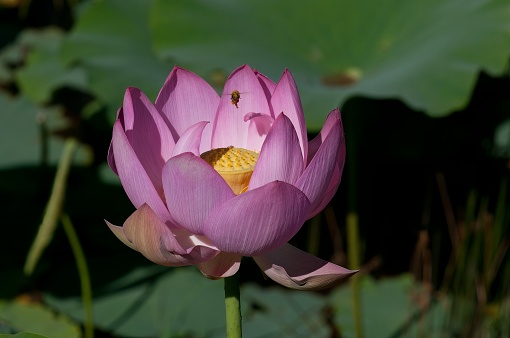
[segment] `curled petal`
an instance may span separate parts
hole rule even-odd
[[[204,242],[198,243],[189,237],[193,235],[179,230],[180,234],[176,236],[168,226],[160,220],[147,204],[144,204],[131,215],[125,222],[122,228],[125,237],[119,237],[124,243],[124,238],[129,241],[134,249],[138,251],[148,259],[159,265],[170,266],[180,266],[197,264],[211,259],[220,252],[214,247]],[[116,236],[119,228],[109,224],[110,227]]]
[[[111,223],[105,220],[105,221],[109,228],[120,241],[127,246],[134,250],[136,250],[136,248],[133,243],[129,241],[125,235],[122,227],[114,225]]]
[[[175,156],[182,153],[190,152],[197,156],[200,156],[200,145],[203,131],[206,126],[209,122],[205,121],[201,121],[191,126],[185,131],[177,142],[174,148],[172,156]]]
[[[161,197],[164,194],[156,189],[139,160],[131,146],[125,134],[120,120],[116,120],[113,128],[112,145],[113,151],[116,161],[116,166],[120,180],[125,191],[134,206],[138,208],[147,203],[156,214],[164,221],[171,220],[171,217]]]
[[[174,67],[165,82],[156,100],[155,105],[158,110],[162,112],[165,120],[173,135],[175,140],[179,139],[187,128],[201,121],[213,121],[220,100],[218,94],[207,82],[197,75],[189,71],[179,67]],[[212,128],[209,125],[204,128],[202,138],[200,145],[200,153],[210,149]]]
[[[300,144],[294,128],[290,120],[284,114],[280,114],[276,119],[265,140],[258,160],[250,181],[249,188],[251,190],[273,181],[281,181],[294,184],[304,171],[304,164],[301,152]]]
[[[276,87],[271,98],[271,105],[276,117],[282,112],[289,117],[297,133],[302,152],[302,158],[306,161],[307,158],[308,148],[307,132],[302,105],[297,87],[293,77],[288,69],[286,69]]]
[[[304,221],[304,217],[309,211],[309,201],[301,191],[293,186],[284,182],[275,181],[253,190],[248,191],[227,201],[217,208],[213,210],[206,221],[204,228],[204,233],[215,245],[221,251],[240,254],[246,256],[259,255],[271,251],[285,243],[297,233]]]
[[[222,252],[210,260],[199,264],[198,263],[198,267],[204,276],[211,279],[215,279],[228,277],[234,275],[239,269],[242,256],[238,254],[226,253],[227,252]]]
[[[222,177],[207,163],[200,158],[190,153],[184,153],[170,159],[166,164],[163,170],[163,181],[166,200],[169,210],[173,218],[181,226],[193,233],[198,234],[203,234],[203,227],[206,219],[211,211],[228,200],[234,198],[235,194]]]
[[[212,148],[218,148],[232,146],[243,148],[247,147],[248,128],[249,124],[244,121],[244,116],[249,113],[257,113],[270,115],[270,110],[266,95],[257,77],[249,66],[245,65],[234,70],[227,80],[223,91],[213,127],[212,144]],[[231,94],[235,90],[240,91],[240,98],[237,107],[232,103]]]
[[[331,287],[343,280],[355,274],[358,271],[349,270],[311,255],[292,246],[287,244],[277,249],[264,255],[254,257],[255,261],[266,275],[273,280],[278,283],[289,288],[301,290],[319,290]]]
[[[343,134],[340,121],[338,120],[334,125],[312,160],[305,170],[302,175],[297,181],[295,185],[297,187],[306,194],[312,205],[311,211],[317,207],[322,200],[327,190],[337,164],[338,155],[343,143]]]

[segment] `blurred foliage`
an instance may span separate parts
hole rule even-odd
[[[20,300],[13,302],[0,302],[0,316],[1,320],[0,327],[0,333],[11,333],[6,331],[11,330],[15,332],[20,329],[24,331],[29,331],[36,332],[54,338],[74,338],[80,337],[80,328],[75,324],[70,322],[65,316],[53,314],[50,309],[44,307],[39,304],[31,304]]]
[[[104,218],[120,225],[133,209],[115,176],[105,164],[113,120],[127,86],[137,86],[154,99],[174,63],[202,75],[219,92],[230,71],[245,62],[276,80],[287,66],[295,76],[302,98],[311,137],[319,130],[327,113],[335,106],[341,106],[348,147],[347,165],[340,190],[316,230],[314,247],[320,256],[345,265],[345,210],[357,210],[363,243],[361,293],[365,337],[510,336],[510,289],[508,163],[510,156],[510,94],[509,58],[510,4],[507,0],[319,1],[204,1],[122,0],[82,1],[60,0],[0,1],[0,193],[3,229],[0,256],[0,336],[38,337],[24,330],[58,338],[57,332],[65,332],[65,337],[79,336],[78,326],[83,323],[78,272],[63,230],[59,227],[30,279],[21,270],[46,206],[65,138],[73,137],[81,141],[68,181],[63,210],[71,216],[89,263],[93,285],[96,332],[98,336],[223,337],[224,318],[221,283],[202,278],[193,268],[169,269],[153,265],[115,239],[103,223]],[[299,293],[268,285],[253,262],[247,258],[241,268],[243,320],[246,337],[352,337],[351,290],[342,286],[327,294]],[[293,239],[293,243],[303,248],[308,241],[306,228]],[[36,304],[19,302],[28,297]]]

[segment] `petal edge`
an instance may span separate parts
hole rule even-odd
[[[349,270],[335,264],[331,263],[309,254],[289,244],[287,244],[277,249],[264,255],[254,257],[254,259],[265,274],[274,281],[282,285],[292,289],[303,290],[319,290],[331,287],[348,278],[359,271]]]

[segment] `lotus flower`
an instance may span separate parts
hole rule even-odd
[[[320,212],[332,198],[339,185],[345,157],[344,134],[339,110],[335,109],[329,114],[319,135],[308,143],[303,111],[295,81],[287,69],[277,84],[245,64],[237,69],[228,77],[221,97],[201,77],[176,66],[166,80],[154,104],[137,88],[128,88],[114,125],[108,160],[110,167],[118,176],[129,198],[137,209],[120,227],[107,222],[108,226],[122,242],[155,263],[166,266],[196,265],[205,276],[215,279],[231,276],[237,272],[242,256],[251,256],[268,277],[287,287],[297,289],[318,289],[328,287],[356,273],[308,254],[287,243],[308,219]]]

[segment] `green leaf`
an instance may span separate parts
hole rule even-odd
[[[7,334],[0,334],[0,338],[5,338],[9,337],[16,338],[50,338],[50,337],[32,333],[26,332],[21,332],[23,333],[13,334],[15,335]]]
[[[53,312],[39,304],[24,304],[17,302],[12,302],[0,301],[0,321],[2,327],[8,327],[15,332],[24,331],[36,332],[54,338],[67,338],[80,337],[81,333],[79,327],[67,318],[61,315],[55,315]],[[28,333],[13,336],[18,338],[39,337],[39,335],[35,335]]]
[[[2,109],[0,116],[0,124],[1,128],[0,139],[0,152],[2,155],[0,158],[0,167],[16,166],[22,164],[32,163],[40,161],[40,149],[39,132],[36,117],[37,117],[38,109],[35,105],[26,99],[22,98],[12,98],[0,94],[0,105]]]
[[[330,329],[325,322],[324,313],[326,302],[325,298],[316,294],[309,292],[300,292],[279,287],[263,288],[253,284],[249,284],[241,287],[241,306],[243,314],[243,332],[246,337],[330,337]]]
[[[126,281],[121,281],[112,286],[105,288],[110,291],[94,300],[94,312],[96,327],[120,336],[139,337],[162,337],[183,335],[204,336],[208,333],[216,331],[224,333],[225,317],[223,305],[224,301],[223,286],[222,281],[212,281],[205,278],[194,267],[186,268],[168,269],[168,273],[162,275],[157,279],[146,280],[132,285],[125,285]],[[59,299],[48,295],[44,298],[50,305],[68,314],[79,321],[83,321],[80,298]],[[144,269],[138,269],[132,273],[139,278],[144,275],[150,276],[154,273],[154,269],[161,271],[161,267],[154,266]]]
[[[63,43],[61,54],[63,62],[69,66],[78,64],[86,71],[90,91],[110,107],[114,111],[121,106],[125,89],[129,86],[134,86],[143,90],[150,98],[154,100],[171,69],[171,65],[162,62],[153,51],[148,20],[151,1],[129,0],[109,0],[107,1],[93,1],[86,4],[73,30]]]
[[[4,169],[11,167],[30,165],[38,165],[42,162],[41,121],[55,120],[58,113],[55,109],[42,108],[38,107],[24,97],[8,97],[0,93],[0,105],[2,109],[0,116],[0,152],[2,155],[0,158],[0,168]],[[62,143],[51,137],[49,137],[49,150],[48,163],[57,163],[62,147]]]
[[[170,269],[155,265],[134,270],[120,279],[98,290],[95,290],[94,311],[96,327],[120,336],[141,337],[170,337],[179,336],[214,337],[225,337],[225,316],[223,280],[213,281],[203,277],[195,267]],[[243,314],[243,331],[245,337],[294,337],[299,336],[328,337],[330,332],[323,315],[327,300],[322,296],[312,293],[290,290],[279,287],[264,288],[251,284],[241,286],[241,307]],[[82,322],[83,316],[79,297],[62,299],[46,294],[44,299],[53,307]]]
[[[301,94],[309,128],[319,130],[329,110],[356,95],[378,98],[400,98],[414,109],[421,110],[432,116],[443,116],[466,105],[478,73],[482,69],[492,74],[501,74],[508,61],[510,50],[508,35],[510,27],[510,3],[506,0],[423,0],[409,1],[387,0],[353,1],[343,0],[334,2],[323,0],[313,2],[279,1],[228,1],[214,2],[199,0],[181,2],[156,0],[151,15],[155,50],[163,57],[168,57],[206,77],[211,75],[213,70],[220,68],[228,74],[236,66],[247,63],[277,81],[285,66],[292,70]]]
[[[59,57],[60,49],[63,37],[63,32],[55,29],[39,30],[40,31],[30,30],[24,31],[17,43],[29,51],[25,66],[16,72],[16,78],[22,92],[33,101],[39,103],[46,103],[50,101],[54,91],[60,87],[67,86],[83,89],[87,86],[85,74],[81,68],[76,67],[72,69],[65,68]]]
[[[431,306],[426,312],[423,306],[428,300],[429,294],[418,285],[414,284],[412,275],[405,274],[397,277],[383,279],[376,281],[368,276],[364,276],[361,281],[361,305],[363,324],[363,334],[367,337],[392,337],[399,336],[397,332],[408,330],[419,333],[415,336],[423,336],[423,325],[426,325],[427,337],[438,337],[439,331],[444,323],[444,313],[443,304]],[[346,286],[334,290],[330,295],[329,299],[331,306],[335,309],[334,321],[343,336],[350,337],[355,336],[352,314],[352,295],[350,287]],[[420,314],[424,314],[426,318],[420,318]]]
[[[43,146],[41,132],[42,123],[44,123],[50,135],[52,130],[62,128],[67,122],[63,117],[60,107],[39,107],[23,96],[13,97],[9,97],[0,92],[0,106],[3,110],[0,114],[0,152],[2,155],[0,158],[0,169],[4,169],[25,166],[39,166],[42,161]],[[48,153],[47,164],[51,165],[57,163],[61,152],[63,148],[63,141],[55,137],[49,135],[47,140],[48,142]],[[81,147],[77,155],[77,163],[84,164],[90,162],[90,155],[84,147]]]

